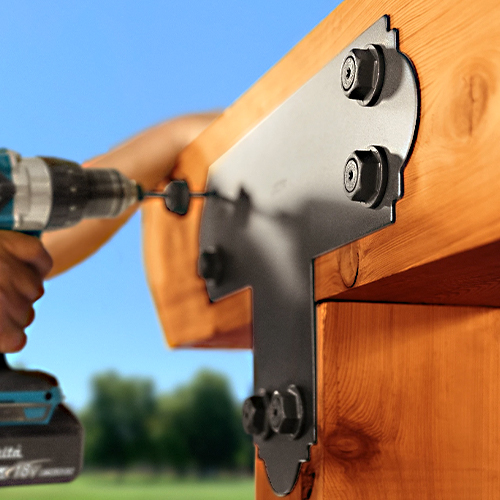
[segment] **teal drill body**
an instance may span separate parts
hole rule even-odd
[[[109,218],[118,216],[133,204],[142,199],[142,189],[136,184],[114,169],[86,169],[71,161],[43,157],[23,158],[15,152],[0,148],[0,230],[14,230],[37,236],[43,231],[70,227],[87,218]],[[56,378],[44,372],[29,370],[12,370],[2,354],[0,360],[0,485],[20,485],[69,481],[75,478],[81,469],[83,453],[83,430],[79,421],[62,403],[63,397]]]

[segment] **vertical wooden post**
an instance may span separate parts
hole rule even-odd
[[[433,498],[447,500],[500,499],[500,311],[492,308],[479,308],[330,302],[319,306],[319,427],[318,439],[312,462],[303,468],[293,499],[390,500],[420,500]],[[257,469],[257,500],[269,500],[277,497],[262,486],[264,471],[260,465]]]

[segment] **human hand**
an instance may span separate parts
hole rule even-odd
[[[108,152],[85,163],[85,166],[95,168],[116,168],[129,178],[135,180],[147,191],[157,188],[160,183],[168,178],[177,161],[179,153],[191,142],[212,122],[220,115],[215,112],[182,115],[152,127],[140,133]]]
[[[44,294],[43,280],[52,267],[52,259],[38,238],[13,231],[0,231],[0,352],[16,352],[22,349],[26,343],[25,328],[31,324],[35,315],[32,304]]]

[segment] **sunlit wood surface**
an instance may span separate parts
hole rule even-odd
[[[208,166],[324,65],[355,37],[385,13],[390,15],[392,25],[399,29],[401,49],[410,56],[417,70],[421,86],[421,122],[415,150],[405,172],[405,195],[397,206],[397,223],[355,243],[350,248],[331,252],[316,261],[316,299],[322,300],[346,293],[342,298],[356,300],[378,300],[380,292],[389,301],[499,305],[499,267],[496,258],[500,229],[496,175],[500,124],[500,97],[498,79],[500,72],[500,4],[494,0],[463,1],[411,0],[362,1],[346,0],[215,122],[212,126],[185,150],[176,172],[177,177],[187,178],[194,189],[202,189],[205,183]],[[251,344],[251,294],[247,290],[215,304],[209,303],[202,280],[196,274],[201,203],[193,203],[191,212],[184,219],[164,212],[162,201],[148,203],[144,210],[144,253],[148,278],[161,323],[171,345],[197,344],[247,348]],[[421,266],[421,271],[411,274],[412,292],[401,293],[399,274]],[[458,270],[455,260],[446,258],[472,250]],[[454,280],[447,289],[442,277],[451,273]],[[477,280],[478,267],[483,269],[483,279]],[[423,265],[439,261],[438,268]],[[491,245],[488,251],[479,250],[486,245]],[[383,287],[375,284],[384,278]],[[434,279],[436,286],[427,286]]]
[[[492,306],[500,306],[500,208],[497,173],[500,148],[500,3],[495,0],[346,0],[341,5],[232,106],[182,154],[175,176],[188,179],[194,190],[204,188],[208,166],[296,90],[351,41],[383,15],[390,14],[392,26],[399,29],[401,50],[409,55],[416,68],[421,86],[421,121],[415,149],[404,174],[404,197],[397,205],[396,224],[321,257],[315,261],[315,297],[319,304],[318,339],[318,441],[290,499],[436,499],[451,500],[500,499],[499,411],[499,348],[500,312]],[[251,292],[247,290],[211,305],[202,282],[196,275],[201,204],[196,204],[184,219],[165,213],[162,202],[152,202],[144,208],[144,253],[148,278],[161,323],[171,346],[251,347]],[[267,483],[262,463],[257,461],[256,500],[275,499]]]

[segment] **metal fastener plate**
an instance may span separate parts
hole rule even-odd
[[[402,195],[402,169],[409,156],[416,133],[419,113],[419,98],[417,80],[411,63],[398,49],[398,32],[389,28],[389,17],[383,17],[355,40],[277,109],[210,167],[207,189],[221,195],[206,199],[201,223],[200,250],[220,248],[225,256],[223,280],[207,280],[207,289],[211,300],[216,301],[242,288],[252,287],[254,314],[254,356],[255,393],[271,395],[276,391],[286,393],[288,386],[295,385],[302,395],[304,416],[300,434],[294,439],[287,435],[272,433],[258,433],[254,437],[274,491],[282,496],[291,491],[297,479],[301,462],[309,460],[309,449],[316,439],[315,311],[313,294],[315,257],[380,229],[395,221],[395,203]],[[387,179],[385,193],[375,209],[350,200],[344,190],[344,166],[353,151],[367,149],[373,146],[382,148],[387,158]],[[364,48],[374,45],[381,48],[385,62],[385,75],[379,98],[372,106],[364,106],[345,96],[341,81],[341,67],[346,56],[352,48]]]

